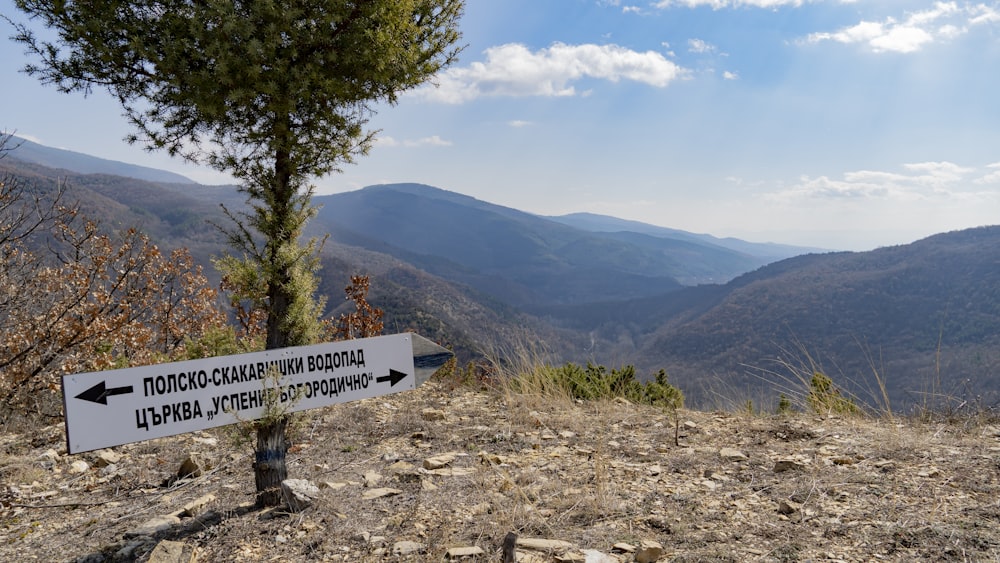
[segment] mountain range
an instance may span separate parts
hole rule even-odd
[[[77,152],[45,146],[20,137],[12,136],[7,145],[10,156],[25,162],[41,165],[53,169],[60,169],[79,174],[103,174],[120,176],[156,182],[187,184],[196,184],[192,180],[182,175],[167,171],[95,157]]]
[[[801,393],[813,371],[822,371],[859,400],[908,407],[944,399],[988,401],[1000,391],[1000,382],[993,377],[1000,355],[1000,226],[940,234],[914,243],[867,252],[831,252],[713,237],[591,214],[543,217],[420,184],[391,184],[314,198],[321,210],[309,226],[311,235],[329,236],[322,255],[321,288],[336,314],[350,274],[365,273],[372,277],[371,302],[385,310],[386,332],[413,330],[452,346],[463,360],[525,353],[542,361],[633,365],[647,375],[663,367],[694,405],[708,406],[740,396],[768,406],[780,392]],[[224,251],[224,238],[214,225],[227,222],[219,203],[236,210],[245,204],[233,186],[202,186],[171,175],[160,181],[140,167],[95,168],[87,156],[45,148],[45,163],[15,151],[0,161],[0,172],[43,190],[62,180],[89,214],[111,227],[139,226],[164,248],[187,246],[211,273],[209,258]]]

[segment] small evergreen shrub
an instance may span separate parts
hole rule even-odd
[[[784,393],[780,393],[778,401],[777,406],[775,410],[775,414],[782,415],[793,413],[794,409],[791,400]]]
[[[655,375],[653,380],[642,383],[637,380],[634,366],[628,365],[609,371],[604,365],[595,365],[588,362],[586,368],[569,362],[561,367],[543,366],[533,378],[533,386],[538,387],[541,382],[540,391],[562,391],[574,399],[587,400],[611,399],[621,397],[635,403],[657,406],[669,409],[676,409],[683,406],[683,394],[679,389],[668,382],[667,374],[662,369]]]
[[[860,409],[851,398],[844,396],[838,388],[834,386],[831,378],[816,370],[812,375],[809,392],[806,398],[806,402],[813,411],[819,413],[854,414],[860,414]]]

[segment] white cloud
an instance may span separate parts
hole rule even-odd
[[[529,126],[534,124],[532,122],[524,120],[512,120],[508,122],[509,126],[516,128],[520,128]]]
[[[727,80],[737,80],[739,79],[739,75],[737,73],[729,71],[724,71],[723,74],[723,78]]]
[[[987,6],[982,3],[968,9],[970,14],[969,25],[976,25],[994,23],[1000,23],[1000,11],[993,7]]]
[[[573,96],[578,94],[573,82],[586,78],[614,81],[629,80],[662,88],[685,74],[686,70],[654,51],[638,52],[616,45],[597,45],[593,44],[571,45],[556,43],[549,47],[533,52],[522,44],[505,44],[485,50],[485,61],[473,63],[465,67],[448,69],[436,77],[436,86],[429,86],[418,89],[412,94],[425,99],[448,103],[463,103],[482,96]]]
[[[699,53],[710,53],[716,50],[715,46],[700,39],[695,38],[688,40],[689,50],[690,52]]]
[[[973,168],[963,167],[953,163],[945,161],[939,162],[929,162],[905,164],[903,166],[908,170],[925,173],[919,177],[931,183],[936,183],[940,181],[949,182],[959,181],[965,177],[966,175],[975,171]]]
[[[402,147],[413,148],[427,146],[436,146],[443,147],[452,145],[452,142],[443,139],[437,135],[416,139],[400,141],[390,136],[378,136],[375,140],[375,145],[383,147]]]
[[[410,147],[429,146],[437,146],[442,147],[447,146],[451,146],[453,142],[442,139],[439,135],[432,135],[434,136],[420,138],[420,139],[404,141],[404,146]]]
[[[659,0],[653,4],[657,8],[663,9],[675,6],[694,8],[702,6],[707,6],[715,10],[731,7],[737,8],[742,7],[771,8],[777,8],[786,6],[799,7],[805,3],[804,0]]]
[[[980,184],[1000,180],[1000,170],[985,175],[975,168],[965,167],[949,162],[923,162],[902,165],[903,172],[865,170],[845,172],[840,179],[821,176],[814,178],[804,176],[796,183],[787,189],[769,194],[767,198],[778,201],[829,200],[883,200],[896,202],[966,200],[979,197],[993,197],[987,193],[970,191],[970,184]],[[986,168],[1000,168],[1000,162]],[[981,177],[969,179],[978,173]]]
[[[993,169],[980,177],[975,179],[973,183],[980,184],[1000,184],[1000,162],[999,162],[988,165],[987,168]]]
[[[936,41],[954,39],[968,32],[969,26],[1000,22],[1000,12],[993,8],[980,4],[973,7],[967,4],[960,7],[957,2],[936,2],[931,8],[907,13],[905,18],[901,20],[889,16],[882,21],[862,21],[857,24],[832,32],[821,32],[808,35],[806,41],[812,43],[831,41],[847,44],[865,44],[874,52],[913,53]]]
[[[925,30],[911,26],[893,26],[884,34],[878,37],[873,38],[870,43],[874,51],[879,52],[884,51],[906,53],[910,53],[918,50],[926,43],[933,41],[933,36]]]

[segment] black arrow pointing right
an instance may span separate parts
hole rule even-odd
[[[401,381],[407,377],[407,373],[394,370],[390,368],[389,375],[385,376],[381,376],[376,378],[376,382],[379,383],[390,382],[390,386],[394,386]]]
[[[126,386],[114,388],[106,388],[106,383],[102,381],[97,384],[77,395],[75,398],[106,405],[107,405],[107,396],[129,394],[133,392],[133,386]]]

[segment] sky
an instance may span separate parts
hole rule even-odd
[[[843,250],[864,250],[909,242],[940,232],[1000,223],[1000,2],[797,0],[468,0],[461,24],[464,48],[457,62],[437,75],[433,83],[405,93],[396,106],[379,106],[369,125],[380,131],[372,153],[315,182],[319,194],[349,191],[384,182],[419,182],[544,216],[588,211],[711,235]],[[0,19],[0,128],[46,145],[177,172],[204,184],[228,183],[226,176],[123,142],[130,130],[117,103],[107,93],[63,94],[18,71],[28,61],[21,46],[8,40],[12,27]],[[0,13],[21,21],[11,0],[0,0]]]

